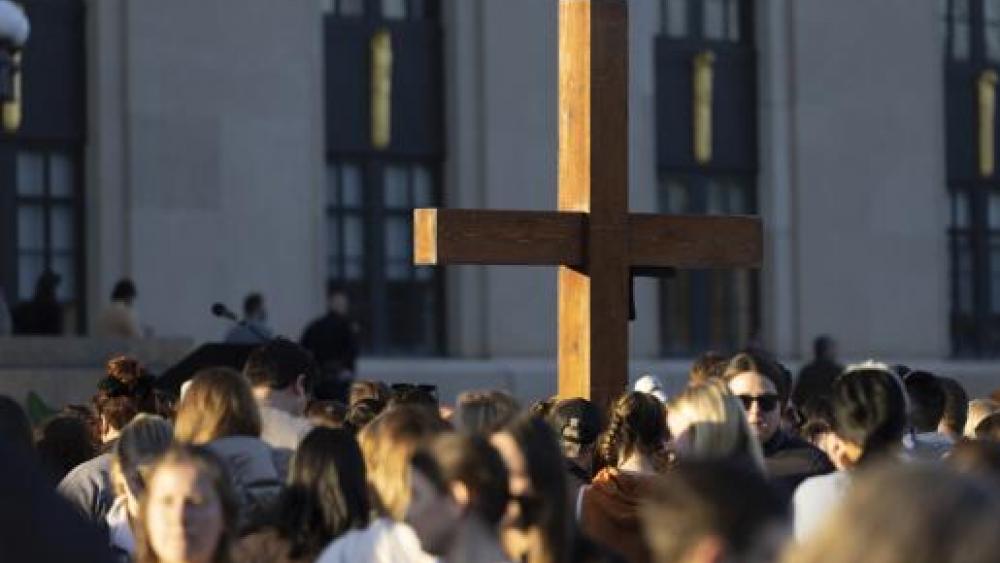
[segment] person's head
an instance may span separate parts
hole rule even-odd
[[[836,361],[837,353],[837,348],[836,343],[832,337],[826,335],[822,335],[815,338],[813,342],[813,347],[814,359],[819,360],[831,361]]]
[[[944,411],[938,427],[938,431],[947,435],[953,439],[957,439],[962,436],[967,419],[969,402],[968,396],[962,385],[952,378],[938,377],[937,379],[945,396]]]
[[[391,385],[390,392],[390,397],[386,407],[404,406],[404,405],[420,407],[437,412],[439,411],[439,404],[436,395],[436,389],[435,385],[423,384],[398,383]]]
[[[446,424],[429,409],[412,406],[401,406],[388,409],[361,430],[358,438],[364,458],[369,484],[373,494],[376,510],[382,515],[399,521],[403,519],[409,500],[409,486],[407,466],[413,452],[427,441],[447,429]]]
[[[348,406],[352,406],[358,401],[367,399],[374,400],[383,406],[388,402],[390,395],[389,387],[384,383],[380,381],[364,380],[357,380],[351,383],[349,394]]]
[[[990,399],[974,399],[969,402],[966,421],[962,435],[967,438],[975,438],[975,430],[979,423],[988,416],[996,412],[1000,411],[1000,404]]]
[[[830,457],[835,447],[834,420],[832,408],[828,397],[824,395],[810,397],[800,409],[803,421],[798,433],[801,437],[820,449]]]
[[[358,432],[366,426],[385,410],[385,405],[374,399],[362,399],[352,404],[348,409],[346,415],[346,422],[354,432]]]
[[[289,559],[315,557],[332,540],[351,530],[366,527],[369,517],[369,507],[365,468],[360,449],[352,433],[343,429],[315,428],[301,442],[292,460],[286,489],[279,498],[275,521],[280,533],[290,542]]]
[[[326,292],[327,306],[329,310],[344,316],[348,315],[350,307],[350,301],[348,293],[342,285],[334,280],[330,280],[327,284]]]
[[[664,404],[668,399],[667,395],[662,382],[659,377],[651,374],[644,374],[636,382],[633,388],[635,392],[640,392],[652,395]]]
[[[990,415],[981,420],[974,430],[974,437],[976,440],[996,442],[1000,442],[1000,411]]]
[[[204,444],[225,436],[246,436],[259,437],[261,430],[261,420],[257,405],[245,378],[231,368],[217,367],[200,370],[192,379],[178,406],[175,425],[175,436],[178,441],[187,443]]]
[[[126,356],[117,356],[108,361],[106,365],[106,376],[99,381],[96,394],[91,400],[99,418],[100,434],[103,441],[107,442],[114,439],[123,427],[138,413],[156,413],[157,404],[153,386],[155,379],[145,371],[136,359]]]
[[[0,395],[0,438],[19,451],[27,452],[34,449],[34,440],[30,422],[23,408],[15,401],[6,395]]]
[[[439,556],[446,555],[452,548],[458,531],[465,525],[479,525],[491,534],[498,534],[499,524],[505,512],[509,496],[507,471],[499,454],[482,435],[446,433],[437,437],[414,453],[409,463],[411,498],[405,520],[413,528],[425,552]]]
[[[82,417],[68,414],[59,414],[45,421],[36,431],[36,449],[43,465],[49,470],[56,481],[60,480],[76,466],[94,457],[97,453],[97,446],[92,427]]]
[[[509,393],[498,390],[465,391],[458,395],[456,409],[451,421],[457,430],[468,433],[476,433],[488,436],[500,429],[516,415],[520,408],[518,402]]]
[[[303,413],[308,395],[308,390],[317,372],[316,364],[311,354],[301,346],[285,338],[278,337],[251,351],[243,368],[243,374],[250,383],[254,394],[258,399],[266,401],[269,405],[296,415]]]
[[[1000,537],[995,530],[1000,517],[1000,494],[995,486],[979,478],[960,475],[944,467],[927,464],[905,464],[879,468],[859,475],[821,529],[786,554],[785,563],[984,563],[996,561],[1000,548]]]
[[[314,400],[307,405],[306,412],[306,417],[314,426],[338,429],[344,427],[347,422],[348,409],[344,404],[338,401],[328,400]]]
[[[727,364],[727,358],[723,355],[714,351],[707,351],[699,356],[694,362],[691,367],[688,374],[688,385],[694,385],[701,384],[712,378],[716,378],[721,377]]]
[[[761,446],[751,431],[742,405],[721,380],[710,380],[705,383],[689,387],[669,402],[667,419],[677,455],[680,459],[703,460],[721,460],[730,459],[746,461],[763,470],[764,464]]]
[[[565,466],[557,438],[551,426],[542,419],[528,414],[521,414],[492,436],[490,441],[500,454],[508,471],[510,499],[503,522],[507,552],[516,560],[527,553],[527,563],[568,563],[570,555],[571,527]]]
[[[833,382],[830,399],[837,445],[831,460],[839,468],[845,468],[890,454],[898,448],[907,428],[907,405],[902,384],[894,373],[885,365],[869,362],[847,368],[844,373]]]
[[[259,293],[255,292],[249,294],[244,298],[243,307],[244,318],[247,320],[258,320],[262,321],[266,319],[266,311],[263,296]]]
[[[601,463],[605,466],[617,467],[633,456],[641,456],[653,462],[662,453],[667,438],[666,419],[663,404],[656,398],[645,393],[627,392],[617,398],[611,407],[607,427],[598,442],[598,452]]]
[[[729,361],[723,376],[730,390],[744,406],[750,426],[758,440],[763,444],[770,440],[780,428],[782,412],[788,400],[789,386],[787,379],[779,366],[770,359],[756,352],[744,352],[735,356]]]
[[[682,461],[658,481],[650,498],[640,511],[644,538],[656,563],[691,562],[707,561],[752,563],[774,561],[782,544],[789,515],[787,504],[779,493],[774,490],[763,475],[742,464],[718,461]]]
[[[588,473],[592,471],[597,440],[602,426],[600,409],[589,400],[581,398],[564,399],[556,403],[549,414],[548,420],[560,442],[564,456],[573,461]]]
[[[1000,443],[980,440],[964,440],[956,443],[944,459],[945,463],[960,473],[974,475],[991,480],[1000,487]]]
[[[130,517],[137,518],[139,511],[139,503],[146,490],[146,484],[155,463],[170,447],[173,437],[173,430],[171,424],[163,418],[154,415],[140,414],[122,429],[120,436],[113,449],[112,473],[114,478],[116,492],[126,498],[127,507]]]
[[[947,397],[941,385],[933,374],[925,371],[912,371],[905,376],[904,383],[910,406],[910,422],[916,432],[936,432],[944,414]]]
[[[57,302],[57,290],[61,281],[61,276],[50,270],[46,270],[36,279],[35,289],[33,300],[37,302],[41,302],[52,303]]]
[[[136,286],[130,278],[121,278],[113,287],[111,295],[111,301],[120,302],[130,305],[132,304],[137,296]]]
[[[221,462],[207,450],[199,447],[177,445],[168,450],[150,471],[146,492],[141,501],[139,525],[135,526],[137,563],[227,563],[231,561],[230,550],[235,537],[238,505],[226,471]]]

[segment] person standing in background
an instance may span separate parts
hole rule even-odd
[[[224,340],[228,344],[264,344],[271,340],[273,333],[272,329],[267,325],[267,313],[264,303],[263,295],[255,292],[246,296],[243,306],[244,318],[240,323],[234,325],[227,333]]]
[[[122,278],[115,285],[111,294],[111,304],[102,312],[98,325],[98,334],[105,337],[126,338],[139,338],[143,335],[133,306],[137,295],[136,286],[130,278]]]

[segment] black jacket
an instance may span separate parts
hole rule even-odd
[[[791,435],[780,429],[764,444],[765,465],[768,478],[778,487],[790,496],[799,484],[806,478],[831,472],[835,469],[829,459],[824,452],[801,438]]]

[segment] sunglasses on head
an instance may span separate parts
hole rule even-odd
[[[777,394],[749,395],[742,394],[737,396],[745,408],[748,412],[756,401],[760,410],[768,412],[772,411],[777,407],[779,398]]]

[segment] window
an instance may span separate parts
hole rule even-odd
[[[388,20],[415,20],[435,17],[436,2],[432,0],[323,0],[323,9],[325,13],[344,18],[354,18],[368,16],[374,18]]]
[[[81,239],[82,227],[81,214],[82,196],[79,184],[79,172],[76,160],[70,153],[56,150],[17,150],[15,156],[16,215],[16,267],[17,271],[16,296],[19,301],[31,300],[36,282],[44,271],[52,271],[61,278],[57,296],[66,309],[65,321],[71,325],[82,304],[81,278],[83,245]]]
[[[661,30],[664,35],[673,39],[687,39],[736,43],[746,41],[753,36],[748,26],[749,16],[749,3],[745,0],[661,0]]]

